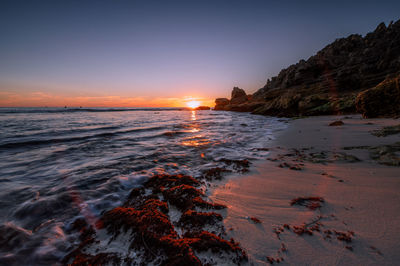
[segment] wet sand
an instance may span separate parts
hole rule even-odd
[[[232,176],[211,190],[211,199],[228,206],[224,216],[224,223],[229,235],[239,242],[249,255],[250,264],[261,265],[275,264],[279,261],[281,265],[396,265],[400,260],[400,167],[381,164],[397,162],[400,152],[392,149],[393,144],[400,141],[400,133],[378,138],[370,132],[388,126],[400,124],[400,119],[362,119],[359,115],[314,117],[289,121],[289,128],[283,131],[269,147],[270,153],[265,161],[258,162],[251,173],[245,176]],[[327,126],[337,120],[345,122],[342,126]],[[319,197],[324,202],[314,201],[306,197]],[[291,206],[291,201],[299,197],[305,197],[299,201]],[[258,218],[262,223],[257,223],[249,218]]]

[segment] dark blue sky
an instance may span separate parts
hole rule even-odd
[[[380,22],[389,22],[400,18],[400,1],[228,1],[217,0],[211,1],[84,1],[13,1],[0,1],[0,106],[13,105],[63,105],[64,102],[71,105],[178,105],[174,101],[187,97],[210,99],[229,95],[233,86],[239,86],[250,92],[262,87],[267,79],[277,74],[281,69],[308,57],[336,39],[354,33],[364,34],[375,29]]]

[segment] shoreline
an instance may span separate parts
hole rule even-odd
[[[384,137],[373,136],[371,132],[386,126],[399,125],[399,119],[362,119],[360,115],[347,116],[322,116],[291,120],[287,129],[280,133],[270,145],[270,153],[265,161],[255,163],[252,171],[244,176],[227,178],[210,190],[210,198],[214,201],[228,206],[223,221],[229,237],[233,237],[248,254],[250,264],[263,265],[280,262],[280,264],[369,265],[373,264],[392,265],[400,260],[399,249],[397,245],[400,241],[400,196],[398,192],[400,188],[399,167],[380,164],[388,162],[387,150],[400,140],[400,134],[395,134]],[[337,119],[345,123],[341,126],[328,126]],[[290,204],[295,198],[303,198],[300,204]],[[262,223],[256,224],[250,217],[259,219]],[[399,151],[393,151],[394,156],[398,158]]]
[[[400,240],[400,225],[395,223],[400,217],[400,197],[396,193],[400,187],[398,179],[398,167],[383,166],[376,161],[387,163],[390,158],[399,164],[400,134],[394,134],[384,137],[378,136],[400,131],[400,125],[393,130],[370,133],[385,126],[400,124],[398,119],[363,119],[358,115],[346,116],[322,116],[288,121],[284,129],[277,128],[271,140],[257,149],[263,152],[266,160],[249,161],[240,157],[236,160],[224,158],[218,160],[222,165],[205,169],[201,176],[195,177],[179,174],[160,173],[150,177],[141,186],[133,188],[125,201],[118,206],[102,213],[98,219],[77,218],[68,228],[68,232],[76,236],[77,244],[63,259],[63,263],[70,264],[91,263],[144,264],[149,263],[160,264],[229,265],[233,263],[240,265],[297,264],[392,264],[400,258],[393,249]],[[339,118],[343,121],[337,126],[328,126]],[[383,175],[382,183],[377,184],[377,175]],[[381,229],[386,239],[378,240]],[[392,146],[397,150],[388,152]],[[383,229],[373,223],[384,225]],[[314,252],[324,256],[315,256]]]

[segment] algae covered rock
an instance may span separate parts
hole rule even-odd
[[[356,105],[357,111],[361,113],[365,118],[382,117],[395,117],[400,115],[400,89],[399,82],[400,74],[394,77],[390,77],[386,79],[375,87],[364,91],[358,94],[356,101]]]

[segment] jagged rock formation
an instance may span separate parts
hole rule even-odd
[[[231,100],[230,100],[226,98],[217,98],[215,101],[216,104],[214,110],[225,110],[243,112],[249,112],[262,105],[258,102],[253,102],[252,99],[252,95],[247,95],[245,91],[243,89],[236,87],[234,87],[231,94]]]
[[[231,99],[230,104],[241,104],[247,101],[248,100],[246,92],[244,90],[237,87],[234,87],[231,94]]]
[[[389,75],[400,71],[400,20],[387,26],[383,23],[379,24],[375,31],[368,34],[364,37],[355,34],[345,38],[338,39],[324,48],[315,55],[310,57],[307,61],[303,60],[282,70],[277,76],[268,80],[265,86],[253,94],[247,101],[243,101],[245,92],[237,87],[232,93],[232,98],[229,103],[217,101],[215,110],[250,111],[257,114],[280,116],[317,115],[351,113],[356,112],[355,99],[360,92],[376,86]]]

